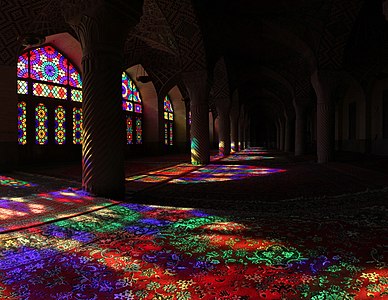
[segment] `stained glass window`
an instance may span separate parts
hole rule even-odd
[[[69,82],[70,86],[80,88],[82,88],[82,80],[80,74],[74,66],[73,64],[69,63]]]
[[[26,103],[24,102],[19,102],[18,105],[18,143],[21,145],[25,145],[27,142],[26,136],[27,136],[26,117]]]
[[[27,143],[27,138],[28,133],[25,126],[28,117],[24,114],[24,124],[22,121],[23,112],[28,110],[35,111],[35,135],[37,144],[42,145],[52,141],[59,145],[63,145],[66,140],[66,132],[70,132],[71,138],[71,126],[72,122],[66,122],[66,116],[71,117],[73,114],[73,120],[75,123],[75,130],[73,130],[73,143],[77,144],[81,143],[82,126],[82,114],[81,110],[82,94],[82,82],[80,73],[75,66],[67,58],[51,45],[45,45],[35,48],[29,49],[19,56],[17,64],[17,92],[20,98],[23,102],[18,103],[19,115],[18,113],[19,144],[23,144]],[[55,102],[57,106],[47,105],[50,101]],[[39,105],[36,107],[36,98],[39,97]],[[49,128],[48,124],[54,124],[53,128]],[[79,121],[74,119],[79,117]]]
[[[122,108],[126,115],[127,139],[127,144],[142,144],[142,121],[141,116],[142,112],[142,103],[139,92],[135,84],[124,71],[122,74]],[[133,139],[134,123],[135,121],[135,142]]]
[[[164,141],[165,139],[165,145],[169,145],[172,146],[173,144],[173,137],[174,139],[173,130],[174,110],[169,96],[167,94],[164,100],[164,112],[163,114],[165,126],[165,136]]]
[[[71,100],[77,102],[82,102],[82,92],[83,91],[79,90],[72,89],[71,92]]]
[[[28,53],[25,53],[20,56],[19,55],[17,66],[17,77],[22,78],[27,78],[29,77],[28,70],[29,66],[29,62]]]
[[[68,81],[68,60],[62,55],[52,46],[45,46],[34,49],[30,51],[30,78],[37,80],[63,84],[63,85],[67,85]]]
[[[166,122],[164,125],[164,141],[165,145],[168,145],[169,144],[168,131],[168,125]]]
[[[48,112],[46,106],[41,103],[36,106],[35,111],[35,131],[36,143],[40,145],[44,145],[47,144],[48,140],[48,118],[47,114]]]
[[[142,121],[140,117],[136,117],[136,144],[142,144]]]
[[[74,106],[73,111],[73,143],[76,144],[81,144],[82,142],[82,109],[80,108],[75,108]]]
[[[56,144],[60,145],[65,144],[66,136],[66,128],[65,124],[66,120],[65,115],[66,114],[65,110],[62,106],[58,106],[55,110],[55,140]]]
[[[54,98],[66,100],[67,98],[67,91],[66,87],[62,87],[53,85],[38,83],[33,83],[33,95],[36,96]]]
[[[173,109],[171,101],[168,95],[166,95],[166,97],[164,99],[164,118],[167,120],[173,120]]]
[[[22,80],[18,80],[17,83],[17,93],[20,94],[28,94],[28,85],[27,81]]]
[[[132,144],[133,142],[133,125],[132,118],[131,116],[127,116],[126,120],[127,140],[127,144]]]

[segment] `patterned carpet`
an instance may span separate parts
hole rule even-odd
[[[274,166],[244,165],[241,160],[261,162],[250,157],[272,154],[262,153],[262,148],[239,153],[240,165],[232,158],[214,162],[209,166],[186,172],[185,166],[165,169],[146,175],[155,180],[153,190],[145,189],[146,193],[137,192],[134,199],[126,203],[110,203],[107,207],[33,227],[0,233],[0,299],[150,299],[189,300],[194,299],[217,300],[299,299],[327,300],[356,299],[388,299],[388,263],[387,259],[388,213],[387,207],[388,189],[379,183],[366,190],[333,195],[268,198],[256,196],[251,198],[238,197],[239,193],[252,184],[257,189],[261,181],[278,183],[295,175],[291,165],[285,165],[283,169]],[[59,204],[87,206],[88,201],[95,204],[94,199],[70,186],[66,189],[63,181],[47,180],[28,181],[28,175],[16,178],[3,176],[1,190],[4,200],[17,199],[28,193],[40,194],[42,198],[62,199]],[[175,207],[140,204],[154,201],[144,197],[147,193],[157,195],[160,203],[174,203]],[[338,189],[342,181],[339,175],[331,181],[328,177],[326,184]],[[175,190],[181,195],[171,200],[165,191]],[[145,184],[142,179],[133,177],[127,184]],[[32,213],[33,209],[24,207],[15,211]],[[223,198],[211,197],[220,193],[223,188]],[[198,209],[206,204],[214,209]],[[327,174],[338,174],[328,168]],[[3,224],[14,221],[7,217]],[[203,194],[209,192],[214,187],[215,194]],[[195,208],[187,208],[189,204],[197,204]],[[159,182],[158,176],[168,176]],[[201,191],[202,198],[195,198]],[[47,193],[49,185],[54,187]],[[337,186],[332,183],[339,179]]]
[[[128,204],[121,204],[80,216],[39,227],[0,235],[0,299],[7,299],[224,299],[351,299],[388,298],[388,275],[385,248],[381,240],[386,234],[386,219],[381,219],[385,212],[378,208],[372,208],[356,216],[326,216],[320,219],[267,213],[239,216],[192,209],[184,209]]]

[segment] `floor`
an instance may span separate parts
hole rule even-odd
[[[0,299],[223,299],[351,299],[388,298],[387,235],[388,164],[386,158],[357,156],[339,153],[337,162],[324,165],[317,165],[312,157],[295,158],[289,155],[260,148],[251,148],[225,158],[213,156],[210,164],[204,167],[194,167],[186,163],[189,157],[179,155],[138,159],[126,162],[126,182],[127,196],[122,202],[90,196],[80,189],[81,167],[73,164],[31,167],[9,174],[0,174]]]

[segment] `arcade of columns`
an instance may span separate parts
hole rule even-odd
[[[120,97],[119,75],[123,64],[123,48],[127,31],[120,28],[130,29],[138,23],[141,13],[141,5],[136,8],[102,6],[97,10],[84,12],[81,8],[73,9],[68,7],[66,19],[77,34],[82,46],[83,92],[84,141],[82,147],[82,183],[84,189],[96,195],[114,198],[121,198],[125,195],[124,154],[123,122],[110,122],[121,117],[121,108],[118,102],[105,102],[104,99]],[[190,100],[191,122],[191,164],[196,165],[207,165],[210,160],[209,129],[209,98],[214,101],[218,113],[219,133],[219,154],[224,156],[251,146],[251,117],[245,105],[240,103],[237,90],[231,93],[228,87],[228,79],[224,61],[220,60],[214,71],[214,76],[206,70],[182,70],[182,79],[187,89]],[[319,163],[325,163],[333,159],[334,140],[333,135],[333,105],[330,99],[330,84],[327,73],[316,71],[311,76],[311,81],[317,96],[317,154]],[[294,117],[284,112],[280,114],[276,122],[277,133],[276,148],[283,151],[291,152],[293,140],[295,156],[306,153],[306,128],[309,107],[303,99],[294,99]]]

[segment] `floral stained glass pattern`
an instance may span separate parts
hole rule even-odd
[[[28,78],[29,74],[28,73],[28,53],[25,53],[20,56],[19,57],[17,65],[17,77],[20,78]]]
[[[69,63],[69,85],[73,87],[80,88],[82,88],[82,80],[80,74],[74,66],[73,64]]]
[[[124,111],[132,112],[133,110],[133,106],[131,102],[123,100],[122,102],[122,106]]]
[[[35,113],[35,128],[36,144],[43,145],[44,145],[48,143],[48,115],[47,117],[48,112],[46,106],[41,103],[36,106]]]
[[[169,144],[168,135],[168,125],[166,122],[164,125],[164,141],[165,145],[168,145]]]
[[[133,142],[133,125],[132,118],[131,116],[127,116],[126,120],[126,124],[127,140],[127,144],[132,144]]]
[[[171,101],[168,95],[167,94],[164,100],[164,117],[166,120],[170,120],[173,121],[173,109]]]
[[[17,66],[17,93],[19,94],[25,109],[29,109],[29,105],[31,105],[31,111],[35,111],[35,128],[36,144],[43,145],[49,141],[53,141],[57,144],[61,144],[65,143],[66,135],[66,115],[70,120],[73,115],[74,130],[70,134],[74,139],[74,144],[81,144],[82,122],[82,114],[79,103],[82,103],[82,83],[81,76],[75,65],[70,62],[67,58],[51,45],[45,45],[43,46],[29,49],[19,56]],[[23,123],[20,121],[23,115],[23,110],[19,102],[18,126],[19,132],[18,140],[20,144],[26,143],[25,137],[27,133],[22,131],[23,125],[27,124],[27,119]],[[44,98],[48,98],[66,101],[58,101],[59,106],[48,114],[46,103],[51,100]],[[37,108],[34,103],[30,103],[31,98],[36,100],[36,97],[40,97],[42,101]],[[44,115],[44,119],[38,117],[38,115]],[[52,128],[47,125],[53,124]],[[25,119],[29,117],[24,115]]]
[[[80,108],[73,108],[73,143],[76,144],[81,144],[82,142],[82,109]]]
[[[67,99],[67,89],[64,87],[57,86],[39,83],[33,83],[33,95],[36,96],[46,97],[51,98],[55,98],[65,100]]]
[[[169,142],[172,147],[173,144],[173,123],[170,123],[169,126]]]
[[[62,106],[58,106],[55,110],[55,140],[56,144],[61,145],[65,144],[66,136],[66,131],[65,124],[66,120],[65,115],[65,110]]]
[[[142,124],[141,117],[138,115],[142,114],[142,105],[139,91],[134,83],[124,71],[122,74],[122,108],[126,115],[127,142],[127,144],[142,144]]]
[[[28,94],[28,85],[27,81],[22,80],[18,80],[17,83],[17,93],[20,94]]]
[[[173,144],[173,140],[174,136],[173,132],[173,128],[174,112],[172,104],[169,96],[167,94],[164,100],[164,105],[165,133],[165,145],[169,145],[172,146]]]
[[[71,101],[78,102],[82,102],[82,92],[83,91],[79,90],[72,89],[71,92]]]
[[[142,121],[140,117],[136,117],[136,144],[142,144]]]
[[[68,78],[67,74],[68,68],[68,60],[54,48],[51,46],[45,46],[43,47],[37,48],[30,51],[30,78],[36,80],[44,81],[61,84],[65,85],[68,84]]]
[[[26,135],[27,137],[26,118],[26,103],[24,102],[19,102],[18,105],[18,144],[21,145],[25,145],[27,142]]]

